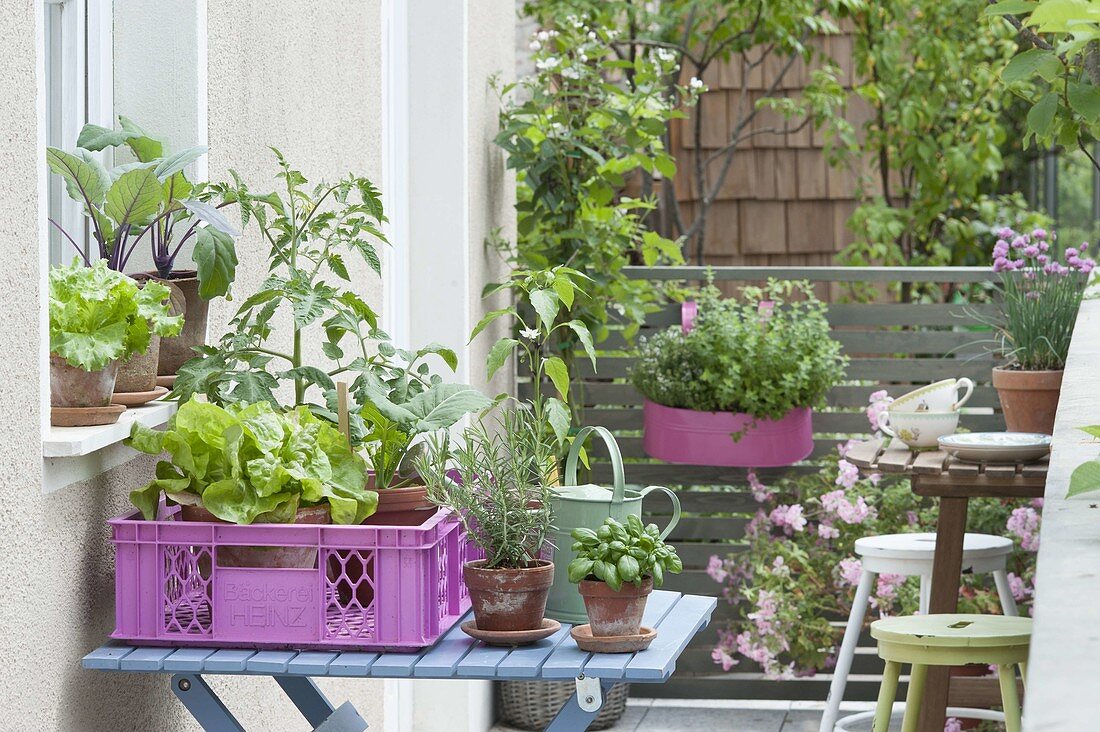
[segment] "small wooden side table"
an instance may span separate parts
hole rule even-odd
[[[937,533],[929,607],[930,613],[955,613],[957,609],[961,577],[963,544],[969,499],[980,497],[1009,498],[1034,498],[1043,496],[1047,472],[1047,461],[1025,464],[989,464],[958,461],[943,451],[913,451],[899,441],[877,439],[854,444],[844,457],[864,473],[905,474],[910,477],[912,490],[916,495],[940,498]],[[948,698],[949,668],[929,668],[919,727],[920,732],[943,732]]]

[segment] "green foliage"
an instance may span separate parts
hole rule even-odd
[[[466,414],[483,410],[493,405],[494,401],[468,385],[436,383],[412,395],[406,402],[394,403],[388,394],[373,387],[367,387],[368,402],[363,408],[363,416],[369,430],[365,437],[366,451],[378,488],[399,487],[410,483],[415,476],[412,463],[416,453],[411,451],[414,439],[420,435],[452,427]],[[400,473],[399,480],[393,480]]]
[[[1028,103],[1025,143],[1030,141],[1038,148],[1047,149],[1054,145],[1080,148],[1099,169],[1100,163],[1091,156],[1090,143],[1100,138],[1100,4],[1086,0],[1042,0],[1034,3],[1005,0],[986,8],[987,15],[1004,18],[1007,22],[1004,27],[1018,29],[1023,50],[1002,66],[1001,77],[1009,89]]]
[[[607,30],[577,22],[563,24],[559,30],[539,32],[534,41],[536,73],[500,90],[504,100],[496,142],[507,154],[507,166],[517,172],[517,240],[513,249],[505,242],[495,242],[517,270],[536,273],[561,265],[589,276],[583,291],[574,290],[566,308],[559,309],[560,320],[546,322],[554,332],[550,349],[571,369],[576,353],[587,347],[579,330],[553,327],[570,320],[578,322],[598,341],[606,337],[609,311],[620,313],[630,326],[627,336],[636,331],[656,302],[658,292],[650,282],[626,279],[621,268],[632,263],[681,262],[679,245],[645,228],[645,218],[654,207],[653,200],[624,192],[629,182],[642,172],[672,176],[676,166],[663,141],[667,121],[676,115],[676,102],[666,97],[665,77],[672,72],[672,61],[649,57],[625,61],[612,56]],[[553,304],[541,288],[529,288],[545,300],[537,303],[524,288],[513,288],[521,310],[542,308],[547,314]]]
[[[463,431],[455,445],[447,432],[431,436],[426,451],[415,460],[417,471],[426,484],[428,498],[438,505],[452,509],[463,524],[469,536],[486,554],[487,568],[522,568],[538,558],[552,524],[551,489],[556,477],[556,445],[532,410],[526,404],[513,407],[502,407],[493,424],[488,425],[481,419]]]
[[[628,65],[645,59],[662,67],[660,97],[671,102],[677,111],[664,119],[666,127],[707,90],[701,79],[715,71],[715,65],[727,63],[744,81],[764,68],[769,70],[769,87],[761,91],[757,104],[749,103],[749,94],[742,88],[741,103],[729,106],[727,124],[729,135],[720,148],[693,157],[690,168],[679,174],[689,176],[695,192],[693,214],[690,218],[678,201],[666,171],[659,170],[664,179],[659,203],[666,232],[680,239],[702,265],[710,208],[724,186],[732,167],[742,163],[738,154],[757,135],[795,131],[812,125],[845,131],[849,126],[839,111],[846,93],[837,80],[837,66],[811,42],[811,36],[837,33],[836,21],[864,4],[861,0],[785,0],[781,2],[746,2],[742,0],[666,0],[640,3],[635,0],[528,0],[523,9],[548,27],[559,28],[564,35],[584,18],[608,40],[617,59]],[[786,95],[796,62],[808,65],[812,61],[818,64],[797,100]],[[694,139],[701,139],[702,115],[712,107],[704,103],[702,111],[691,118]],[[758,117],[774,109],[785,121],[771,127]],[[633,77],[627,66],[626,83],[641,89],[651,82]],[[643,172],[641,186],[644,194],[655,189],[654,181]],[[726,105],[725,95],[718,95],[712,103]],[[662,133],[667,144],[670,133]]]
[[[971,0],[887,0],[864,5],[852,15],[855,26],[854,65],[857,81],[853,102],[871,108],[859,137],[851,140],[839,163],[868,169],[861,179],[860,206],[848,223],[856,239],[843,253],[844,262],[857,265],[974,265],[983,260],[979,236],[997,221],[1022,222],[1026,208],[1021,196],[992,196],[1004,165],[1001,150],[1007,134],[1003,117],[1004,91],[996,72],[1012,53],[1011,34],[999,25],[977,20]]]
[[[660,531],[654,523],[644,527],[639,517],[630,514],[625,525],[610,516],[597,530],[582,527],[574,529],[571,534],[574,541],[572,548],[577,556],[568,566],[569,581],[576,583],[592,578],[605,582],[612,590],[619,591],[624,583],[632,583],[639,588],[646,577],[652,577],[654,587],[659,588],[663,585],[665,574],[682,572],[683,564],[673,547],[665,544],[660,538]]]
[[[559,265],[540,271],[514,270],[507,282],[488,285],[484,293],[486,297],[504,290],[510,291],[517,302],[529,304],[531,310],[524,312],[513,306],[489,312],[475,327],[471,335],[471,340],[497,319],[508,317],[514,321],[519,338],[501,337],[490,350],[487,360],[487,378],[491,379],[495,372],[504,365],[513,353],[531,369],[534,394],[531,405],[536,422],[552,431],[559,447],[563,445],[574,419],[571,409],[577,405],[570,397],[570,365],[573,351],[579,348],[595,368],[596,361],[593,339],[586,323],[573,312],[580,302],[588,298],[586,288],[594,284],[591,278],[573,268]],[[543,393],[548,378],[559,396],[547,396]]]
[[[841,355],[841,346],[830,337],[825,305],[815,298],[808,282],[770,280],[764,288],[743,287],[742,302],[722,299],[719,290],[711,284],[698,292],[699,314],[691,331],[683,334],[679,326],[671,327],[641,342],[631,377],[636,389],[651,400],[666,406],[703,411],[744,412],[760,418],[778,419],[795,407],[822,407],[826,393],[843,379],[847,358]]]
[[[1093,459],[1077,466],[1071,475],[1067,498],[1100,490],[1100,459]],[[1093,438],[1100,438],[1100,424],[1079,428]]]
[[[49,273],[50,352],[63,358],[72,366],[88,371],[98,371],[114,360],[124,361],[148,349],[151,335],[170,336],[179,334],[183,324],[183,316],[171,316],[167,302],[171,292],[163,285],[151,280],[141,288],[134,280],[108,268],[105,261],[100,260],[88,268],[75,261],[71,266],[54,266]]]
[[[183,244],[192,240],[201,296],[205,299],[227,295],[235,275],[237,261],[234,239],[240,234],[211,202],[214,188],[190,182],[182,170],[206,152],[205,146],[197,146],[166,156],[163,143],[153,138],[126,117],[120,116],[121,130],[111,130],[94,124],[85,125],[78,137],[76,150],[72,153],[47,147],[46,159],[49,169],[63,178],[69,196],[82,205],[100,256],[113,269],[124,272],[135,249],[144,239],[149,243],[158,275],[170,279]],[[94,152],[127,146],[138,161],[121,164],[107,171]],[[83,250],[57,222],[50,221],[84,257]]]
[[[135,423],[127,445],[154,456],[167,450],[172,460],[158,462],[155,479],[146,486],[131,493],[131,499],[147,520],[154,520],[161,494],[181,505],[201,505],[222,520],[240,524],[293,522],[297,508],[327,503],[334,524],[359,524],[376,510],[378,494],[366,490],[366,467],[363,459],[351,450],[345,437],[330,424],[313,416],[305,407],[283,413],[262,402],[245,406],[231,405],[227,408],[195,400],[183,403],[163,433]]]

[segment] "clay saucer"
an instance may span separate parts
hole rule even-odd
[[[616,636],[593,636],[590,624],[585,624],[572,627],[570,634],[581,650],[594,653],[625,653],[641,651],[648,648],[657,635],[657,630],[642,626],[639,634]]]
[[[513,647],[530,644],[553,635],[561,628],[561,624],[555,620],[544,618],[540,628],[518,631],[491,631],[478,629],[475,620],[465,621],[460,628],[468,635],[488,645]]]
[[[108,406],[96,407],[51,407],[51,425],[61,427],[72,427],[102,425],[112,424],[117,422],[120,415],[126,410],[126,406],[113,404]]]
[[[142,405],[165,396],[169,391],[168,387],[158,386],[151,391],[135,392],[117,392],[112,395],[112,404],[133,407]]]
[[[156,381],[158,387],[164,387],[168,389],[174,388],[174,385],[177,375],[158,375]]]

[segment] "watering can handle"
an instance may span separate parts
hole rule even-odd
[[[581,429],[574,439],[566,460],[564,485],[577,485],[577,464],[580,452],[589,434],[594,432],[602,438],[607,447],[612,464],[613,476],[613,488],[612,505],[621,505],[624,499],[625,485],[624,469],[620,450],[614,437],[607,429],[601,426],[589,426]]]
[[[648,486],[640,491],[643,501],[647,494],[653,491],[662,491],[667,494],[672,503],[673,513],[671,519],[660,535],[660,539],[663,540],[671,533],[678,523],[681,517],[681,506],[677,495],[669,488],[662,486]]]

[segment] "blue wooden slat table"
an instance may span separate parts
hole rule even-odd
[[[437,678],[512,680],[548,680],[577,679],[581,697],[574,692],[547,729],[556,732],[583,730],[595,719],[604,695],[616,682],[662,683],[672,675],[677,659],[694,635],[706,627],[716,606],[716,599],[655,590],[649,598],[643,625],[656,628],[659,634],[648,650],[632,654],[591,654],[580,650],[570,636],[568,624],[549,638],[529,646],[512,649],[487,646],[466,636],[457,624],[434,645],[417,653],[393,653],[182,648],[105,645],[83,657],[83,667],[91,670],[172,674],[172,690],[206,731],[243,731],[243,728],[203,679],[203,675],[215,674],[272,676],[317,732],[362,732],[367,726],[350,702],[335,708],[314,685],[310,677]]]

